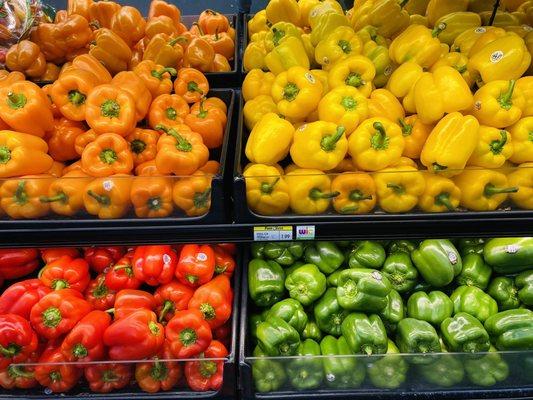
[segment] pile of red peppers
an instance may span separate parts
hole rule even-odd
[[[106,393],[127,387],[134,381],[144,391],[152,393],[171,390],[186,385],[194,391],[218,390],[222,387],[224,359],[228,354],[233,294],[230,279],[235,268],[235,244],[205,245],[187,244],[178,246],[158,245],[131,247],[118,246],[82,248],[0,249],[0,277],[6,287],[0,297],[0,386],[6,389],[18,388],[27,389],[40,385],[54,392],[66,392],[74,388],[84,376],[92,392]],[[118,361],[113,363],[98,361]]]

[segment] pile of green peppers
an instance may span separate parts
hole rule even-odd
[[[486,387],[505,381],[509,374],[509,366],[497,350],[533,350],[533,237],[518,238],[470,239],[448,239],[339,242],[287,242],[255,243],[251,245],[251,260],[248,266],[248,287],[252,313],[249,317],[249,328],[254,342],[252,370],[256,391],[267,392],[284,389],[311,390],[324,387],[336,389],[354,389],[364,384],[383,389],[396,389],[406,383],[408,369],[416,369],[416,376],[432,385],[452,387],[464,382]],[[451,353],[469,353],[460,357]]]

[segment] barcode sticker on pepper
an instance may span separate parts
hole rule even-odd
[[[164,254],[162,258],[163,258],[164,265],[165,264],[169,264],[171,260],[171,258],[168,254]]]
[[[513,254],[517,252],[520,248],[520,246],[515,244],[511,244],[511,245],[506,246],[506,252],[510,254]]]
[[[499,51],[501,50],[493,52],[490,56],[490,60],[492,63],[496,63],[500,61],[503,57],[504,55],[503,51]]]
[[[114,185],[113,181],[109,180],[104,180],[106,181],[103,181],[102,185],[105,191],[111,191],[113,189]]]
[[[458,260],[457,255],[455,253],[451,252],[448,253],[448,258],[449,260],[452,264],[456,264]]]
[[[198,253],[197,258],[197,260],[202,261],[202,262],[207,260],[208,257],[207,256],[205,253]]]

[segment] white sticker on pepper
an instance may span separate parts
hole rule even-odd
[[[517,253],[521,246],[513,244],[511,245],[507,245],[506,248],[506,252],[510,254],[512,254]]]
[[[316,81],[313,75],[309,72],[305,74],[306,79],[311,83],[314,84]]]
[[[496,63],[500,61],[503,57],[504,55],[503,51],[499,50],[494,52],[490,55],[490,60],[492,63]]]
[[[207,260],[208,257],[207,256],[205,253],[198,253],[197,258],[197,260],[202,261],[202,262]]]
[[[106,181],[103,181],[102,185],[105,191],[111,191],[113,189],[114,185],[113,181],[109,180],[104,180]]]
[[[163,256],[163,260],[164,264],[169,264],[171,260],[171,258],[168,254],[164,254]]]
[[[456,264],[458,260],[457,255],[453,252],[449,252],[448,254],[448,258],[449,260],[452,264]]]

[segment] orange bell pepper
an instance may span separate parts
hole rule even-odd
[[[186,213],[186,215],[190,217],[204,215],[209,211],[211,203],[211,177],[202,171],[197,171],[191,177],[182,178],[177,182],[175,184],[173,190],[173,199],[176,206]]]
[[[72,61],[72,67],[89,72],[94,74],[98,80],[98,84],[103,84],[111,82],[112,78],[111,74],[107,69],[97,58],[89,54],[85,54],[75,57]]]
[[[154,99],[159,95],[170,94],[172,90],[172,84],[171,77],[177,75],[176,69],[157,64],[150,60],[146,60],[139,63],[132,71],[139,76],[146,86]]]
[[[199,168],[199,171],[201,171],[209,175],[215,175],[219,173],[220,168],[220,164],[218,161],[214,160],[209,160],[203,166]]]
[[[74,52],[87,46],[93,39],[93,33],[89,25],[88,20],[81,16],[75,14],[67,17],[67,19],[56,24],[56,29],[53,36],[53,45],[57,46],[65,50],[65,54]],[[48,59],[47,57],[47,61],[54,61]]]
[[[177,124],[181,124],[190,111],[187,103],[181,96],[174,94],[164,94],[155,98],[150,107],[148,118],[150,127],[154,128],[159,125],[171,126]]]
[[[204,100],[204,107],[208,108],[212,106],[217,108],[221,110],[226,117],[227,113],[227,106],[225,102],[219,98],[217,97],[209,97]],[[195,103],[196,106],[199,103]]]
[[[198,102],[191,105],[190,110],[190,114],[198,114],[203,108],[205,111],[209,111],[213,110],[213,114],[219,119],[224,126],[226,125],[227,121],[227,108],[224,102],[220,99],[215,97],[209,98],[203,98]]]
[[[167,177],[155,177],[136,177],[133,181],[131,188],[131,201],[133,205],[135,213],[137,217],[146,218],[160,218],[169,216],[173,212],[172,185],[172,179]]]
[[[90,21],[89,9],[94,0],[67,0],[67,14],[70,15],[76,14],[81,16]]]
[[[75,142],[75,150],[79,157],[80,156],[82,155],[83,151],[88,144],[92,142],[97,138],[97,134],[91,129],[90,129],[76,137]]]
[[[65,167],[62,172],[62,176],[70,172],[75,171],[80,171],[84,172],[81,166],[81,160],[79,160]]]
[[[166,34],[172,37],[178,35],[178,30],[172,19],[169,16],[163,15],[151,18],[147,21],[145,29],[145,36],[150,39],[157,34],[161,33]]]
[[[183,97],[188,104],[197,102],[209,92],[209,84],[207,79],[203,73],[193,68],[183,68],[178,71],[178,76],[174,83],[174,87],[175,93]]]
[[[50,62],[53,62],[58,64],[64,62],[66,57],[67,49],[60,46],[53,41],[56,34],[57,28],[56,24],[48,23],[40,23],[31,31],[31,41],[37,45],[38,45],[46,60]]]
[[[20,81],[0,88],[0,118],[5,122],[13,129],[17,131],[30,134],[41,137],[44,137],[47,132],[53,129],[53,117],[52,112],[49,106],[49,101],[45,93],[34,83],[27,81]]]
[[[110,84],[97,86],[89,95],[86,101],[86,120],[88,124],[97,134],[101,134],[110,132],[125,136],[131,132],[136,126],[136,112],[135,101],[131,94],[124,90]]]
[[[96,30],[95,35],[95,40],[88,53],[98,59],[113,75],[121,71],[127,70],[132,56],[132,51],[122,38],[109,29],[105,28]]]
[[[402,119],[399,119],[398,122],[402,129],[402,135],[404,139],[404,149],[402,155],[414,159],[420,159],[420,154],[428,136],[434,127],[432,124],[425,124],[421,122],[416,114]]]
[[[227,32],[230,27],[229,21],[226,16],[211,9],[203,10],[198,19],[198,24],[201,30],[207,34],[212,34],[224,32]]]
[[[127,92],[135,99],[136,113],[136,118],[137,122],[142,120],[147,115],[152,99],[152,95],[140,77],[132,71],[123,71],[114,76],[111,82],[111,84]]]
[[[62,115],[69,119],[76,121],[84,121],[86,118],[86,110],[87,98],[92,91],[98,84],[98,78],[92,73],[84,70],[70,69],[61,74],[58,80],[52,85],[51,92],[52,100]]]
[[[209,42],[201,37],[197,37],[192,39],[189,44],[185,50],[183,59],[183,63],[184,67],[188,67],[195,68],[201,71],[211,71],[215,55],[215,51]]]
[[[41,202],[40,198],[47,195],[49,187],[53,180],[52,175],[30,175],[17,179],[10,179],[5,181],[0,188],[0,205],[7,215],[14,219],[31,219],[43,217],[48,214],[50,208],[48,203]]]
[[[3,129],[0,133],[0,178],[19,176],[31,174],[40,174],[49,170],[53,162],[52,158],[47,154],[48,146],[44,140],[35,136],[23,133]]]
[[[56,24],[64,21],[68,18],[69,14],[68,14],[67,10],[60,10],[58,11],[57,11],[53,22]]]
[[[25,77],[23,73],[16,71],[18,72],[9,72],[6,70],[1,70],[0,73],[0,88],[3,87],[7,86],[15,82],[25,81]]]
[[[144,37],[135,44],[132,49],[132,56],[128,64],[128,68],[129,70],[133,70],[142,60],[146,46],[149,41],[146,37]]]
[[[223,55],[226,59],[231,60],[234,58],[235,46],[234,40],[230,37],[228,33],[224,32],[215,32],[215,34],[203,36],[212,47],[216,53]]]
[[[146,22],[139,10],[137,8],[129,6],[124,6],[114,14],[111,20],[111,29],[119,36],[131,47],[135,43],[137,42],[145,36],[145,32]]]
[[[132,154],[134,166],[137,166],[147,161],[154,160],[157,152],[157,144],[160,134],[156,131],[148,129],[136,128],[131,134],[126,137],[126,139],[129,144]]]
[[[60,72],[60,67],[53,63],[46,63],[46,65],[44,73],[35,79],[36,81],[49,82],[53,82],[57,80],[59,76]]]
[[[84,204],[83,199],[86,187],[90,181],[88,175],[81,170],[74,170],[65,174],[60,178],[53,181],[49,186],[47,195],[39,197],[42,203],[48,203],[52,211],[58,215],[69,216],[73,216],[83,209]]]
[[[51,93],[53,84],[47,84],[42,87],[42,91],[44,92],[47,97],[49,101],[49,106],[54,118],[58,118],[63,116],[62,115],[57,106],[53,103]]]
[[[75,144],[76,138],[85,132],[85,129],[83,123],[63,118],[61,118],[54,121],[54,128],[47,140],[49,149],[48,152],[53,159],[57,161],[67,161],[79,158],[79,156],[75,148]]]
[[[212,68],[213,69],[209,72],[228,72],[232,70],[232,68],[227,58],[222,55],[217,53],[214,57]]]
[[[46,70],[46,62],[44,54],[40,50],[38,45],[28,40],[23,40],[18,43],[11,46],[5,56],[5,64],[8,69],[12,71],[19,71],[32,78],[36,78],[42,76]]]
[[[118,3],[111,1],[96,1],[89,5],[89,20],[91,24],[97,28],[111,28],[111,24],[113,16],[122,8]]]
[[[192,174],[207,162],[209,155],[209,150],[204,144],[201,135],[192,131],[185,125],[181,125],[170,128],[159,124],[155,129],[165,132],[160,138],[157,144],[158,151],[156,157],[156,165],[158,170],[165,174],[172,173],[179,176]]]
[[[163,33],[154,35],[147,45],[143,55],[143,60],[150,60],[165,67],[177,68],[183,58],[183,48],[180,43],[181,41],[186,40],[181,36],[173,38]]]
[[[135,168],[135,174],[138,176],[159,176],[164,175],[158,171],[156,166],[155,159],[143,163],[139,165]]]
[[[338,213],[343,214],[364,214],[370,212],[374,207],[376,203],[376,189],[374,181],[369,174],[356,172],[346,172],[336,176],[332,181],[331,186],[331,191],[340,193],[333,200],[333,206]]]
[[[123,217],[128,211],[131,205],[130,194],[133,176],[132,178],[130,175],[119,174],[108,177],[95,179],[86,186],[83,198],[85,208],[89,214],[98,216],[101,219],[113,219]]]
[[[204,103],[202,99],[194,112],[191,108],[191,113],[186,116],[184,122],[188,126],[195,132],[199,133],[202,137],[204,143],[209,149],[221,147],[225,128],[225,115],[221,110],[215,107],[208,108],[204,107]]]
[[[61,162],[57,161],[54,161],[51,168],[47,171],[46,170],[46,174],[51,175],[56,178],[63,176],[63,172],[65,168],[65,164]]]
[[[170,4],[165,1],[161,0],[152,0],[150,4],[148,15],[149,19],[160,16],[166,16],[170,18],[173,22],[175,27],[180,31],[181,17],[181,13],[180,9],[173,4]]]
[[[100,135],[92,142],[87,145],[83,151],[81,159],[83,170],[92,176],[103,177],[115,174],[126,174],[132,171],[133,167],[133,159],[129,144],[124,138],[119,135],[112,133],[106,133]]]

